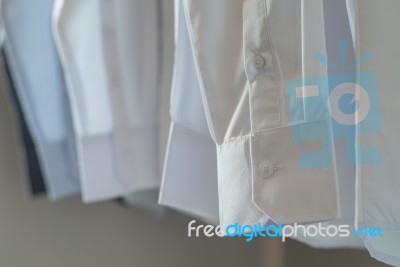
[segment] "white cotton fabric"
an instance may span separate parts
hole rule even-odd
[[[163,125],[170,124],[160,118],[169,94],[165,85],[169,81],[164,75],[163,69],[168,69],[168,57],[163,58],[162,51],[168,55],[168,50],[163,51],[161,23],[159,21],[162,5],[158,0],[146,1],[95,0],[83,1],[57,1],[54,10],[54,29],[60,54],[63,59],[64,70],[69,80],[68,92],[72,102],[75,126],[78,142],[83,190],[83,199],[88,202],[103,200],[125,195],[131,192],[158,188],[160,181],[160,153],[162,154],[161,142],[166,139],[159,132],[166,132]]]
[[[193,53],[188,33],[186,19],[181,0],[175,0],[175,63],[173,79],[170,112],[172,120],[164,169],[163,180],[159,199],[159,203],[179,210],[201,218],[215,224],[219,223],[218,208],[217,173],[216,152],[215,145],[211,138],[207,124],[197,75],[193,59]]]
[[[400,199],[399,190],[400,184],[398,163],[400,143],[398,138],[400,131],[398,120],[398,89],[400,85],[398,65],[400,61],[398,50],[400,43],[398,32],[399,17],[397,11],[400,7],[400,2],[385,0],[379,2],[368,0],[364,1],[347,1],[353,24],[357,60],[362,58],[369,51],[373,56],[368,60],[363,60],[357,65],[358,82],[362,83],[366,78],[362,74],[366,72],[371,72],[375,74],[378,94],[380,116],[357,128],[358,160],[368,156],[367,146],[380,152],[380,161],[373,164],[357,164],[356,191],[356,227],[382,227],[384,237],[364,237],[363,242],[373,257],[388,264],[400,267],[400,211],[399,207]],[[381,129],[376,130],[373,124],[380,119],[381,123]],[[362,127],[372,127],[375,131],[365,132]]]
[[[233,223],[266,223],[270,218],[277,223],[303,223],[328,220],[340,217],[340,212],[330,122],[324,109],[312,115],[300,114],[296,121],[292,121],[288,109],[288,102],[286,94],[286,81],[300,79],[305,75],[320,75],[326,73],[325,69],[316,64],[305,69],[302,64],[317,52],[324,52],[324,36],[321,27],[322,10],[321,5],[290,0],[265,2],[259,0],[199,1],[185,0],[184,7],[188,21],[189,35],[194,52],[196,69],[199,79],[207,120],[212,137],[217,147],[219,204],[220,224],[224,227]],[[309,159],[322,161],[332,167],[323,169],[307,169],[299,168],[299,159],[302,153],[308,153]],[[260,177],[258,169],[265,162],[269,162],[274,168],[273,176],[267,178]],[[258,69],[254,62],[261,56],[265,63]],[[307,140],[312,137],[323,135],[325,140]],[[297,133],[301,143],[293,139],[293,132]]]
[[[326,57],[334,66],[327,69],[328,83],[329,79],[334,80],[330,83],[335,83],[335,75],[345,73],[353,74],[349,79],[354,81],[355,77],[354,70],[348,67],[355,64],[352,33],[351,25],[349,23],[349,16],[346,3],[342,1],[334,1],[326,0],[319,3],[323,5],[323,16],[325,36]],[[334,139],[335,157],[337,169],[339,196],[341,212],[341,217],[332,221],[322,222],[322,227],[327,227],[333,225],[348,225],[350,231],[354,231],[355,205],[355,178],[356,166],[353,152],[356,148],[351,140],[354,140],[355,130],[355,126],[347,127],[345,131],[342,128],[340,134],[334,134],[338,132],[337,125],[333,125]],[[365,248],[362,241],[357,235],[351,235],[345,238],[336,236],[332,237],[325,234],[312,237],[305,237],[301,235],[294,238],[300,241],[316,248]],[[345,45],[341,50],[341,43]],[[353,120],[356,120],[353,113]]]

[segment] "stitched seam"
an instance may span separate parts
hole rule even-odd
[[[328,122],[327,119],[323,119],[321,120],[317,120],[309,122],[305,122],[296,124],[289,124],[278,127],[271,128],[258,131],[252,133],[251,135],[255,137],[263,134],[270,131],[278,130],[282,129],[282,130],[290,127],[303,125],[312,124],[327,122]]]
[[[227,145],[238,143],[242,141],[244,141],[249,140],[249,139],[251,135],[251,133],[247,134],[243,136],[238,137],[225,141],[221,144],[216,146],[219,148],[221,148]]]
[[[276,55],[272,42],[269,25],[268,18],[267,13],[268,15],[267,5],[266,0],[263,1],[264,5],[264,17],[266,25],[268,42],[269,42],[271,52],[273,61],[275,75],[276,89],[277,96],[278,102],[278,116],[277,120],[280,124],[282,122],[281,113],[281,99],[279,87],[278,73],[277,66]]]

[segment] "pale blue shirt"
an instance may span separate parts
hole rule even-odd
[[[12,77],[15,83],[17,94],[38,152],[41,166],[44,174],[47,191],[50,199],[59,199],[79,192],[80,188],[73,130],[68,99],[66,93],[63,76],[57,53],[54,46],[51,28],[51,17],[53,5],[53,0],[47,0],[35,2],[27,0],[7,0],[2,2],[2,10],[7,34],[6,47],[6,54],[10,67]]]

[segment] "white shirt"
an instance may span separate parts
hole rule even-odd
[[[353,41],[346,2],[342,1],[336,1],[322,0],[323,10],[326,50],[326,55],[324,55],[330,62],[334,66],[327,69],[328,84],[333,87],[337,87],[338,75],[345,75],[349,76],[346,82],[354,82],[355,79],[354,70],[348,67],[355,64]],[[328,227],[332,225],[349,225],[352,232],[354,228],[355,210],[355,175],[356,171],[354,142],[355,138],[355,125],[350,125],[344,128],[339,124],[333,123],[332,129],[334,138],[334,150],[338,180],[339,195],[341,214],[340,218],[322,223],[324,227]],[[355,235],[351,235],[347,238],[336,236],[318,235],[314,237],[304,237],[300,235],[294,238],[315,247],[332,248],[360,248],[364,247],[363,243],[359,237]],[[355,119],[355,114],[350,113],[353,121]]]
[[[198,78],[193,59],[193,53],[189,38],[186,20],[181,0],[175,0],[175,63],[171,96],[171,105],[170,112],[172,120],[169,137],[167,153],[165,160],[163,180],[160,192],[159,203],[204,219],[212,223],[219,224],[218,205],[217,162],[215,145],[211,137],[206,120]]]
[[[400,210],[399,206],[400,200],[399,190],[400,186],[399,171],[399,152],[400,144],[399,140],[400,128],[398,122],[398,103],[400,82],[399,77],[399,68],[400,56],[398,52],[400,45],[400,40],[398,27],[400,20],[397,12],[400,7],[400,1],[376,1],[366,0],[364,1],[348,1],[354,37],[356,41],[356,57],[359,62],[357,66],[357,81],[369,94],[370,103],[368,116],[357,125],[357,150],[358,148],[356,187],[356,227],[382,227],[384,237],[363,237],[364,242],[372,256],[379,260],[395,266],[400,266]]]
[[[190,39],[194,50],[196,70],[198,74],[208,123],[213,139],[217,146],[219,204],[220,222],[223,227],[232,223],[250,224],[265,223],[271,218],[275,222],[283,223],[323,221],[338,218],[340,214],[330,120],[326,115],[326,109],[321,109],[310,116],[305,113],[297,113],[294,121],[289,109],[290,98],[286,92],[286,82],[312,75],[320,75],[326,73],[326,67],[310,60],[318,52],[325,53],[325,46],[322,9],[320,1],[262,1],[256,0],[202,1],[186,0],[184,4],[189,26]],[[319,168],[302,168],[316,162],[320,163]],[[304,98],[304,107],[308,103]]]
[[[55,49],[51,32],[51,16],[53,1],[49,0],[35,2],[24,0],[4,0],[2,4],[2,9],[7,36],[6,47],[6,54],[18,96],[20,102],[37,150],[46,185],[49,198],[54,200],[74,194],[80,191],[75,145],[75,141],[70,114],[69,102],[66,96],[64,81],[60,63]]]
[[[158,16],[162,6],[156,1],[120,1],[114,0],[93,1],[57,1],[54,12],[55,34],[66,74],[69,78],[68,92],[73,106],[74,119],[80,155],[81,175],[83,187],[83,198],[86,202],[112,198],[136,191],[158,188],[160,179],[159,156],[162,138],[160,134],[162,127],[169,124],[161,120],[162,107],[169,94],[164,92],[167,79],[163,77],[164,63],[159,45],[162,37]],[[146,24],[146,31],[142,26]]]
[[[181,1],[176,1],[176,46],[175,70],[171,108],[171,114],[174,122],[171,128],[169,151],[166,161],[163,185],[160,197],[160,203],[164,204],[207,219],[212,222],[218,221],[215,211],[212,201],[218,201],[217,192],[214,197],[215,183],[217,172],[213,167],[215,151],[209,144],[211,139],[206,124],[204,109],[201,101],[200,88],[198,88],[198,78],[192,57],[193,53],[187,29],[187,22]],[[326,225],[346,223],[352,225],[354,220],[354,165],[349,165],[344,162],[340,162],[339,180],[341,207],[343,212],[339,220],[325,222]],[[361,247],[362,245],[359,239],[353,236],[346,238],[337,238],[320,236],[303,238],[299,235],[299,240],[315,247]],[[335,142],[335,154],[338,159],[343,158],[343,153],[347,154],[346,145],[341,142]],[[343,15],[347,17],[346,6],[344,5]],[[335,19],[341,21],[344,17],[338,17]],[[185,162],[183,167],[181,162]],[[351,43],[351,34],[349,37]]]

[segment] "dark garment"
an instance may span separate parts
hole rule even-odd
[[[19,101],[17,97],[13,81],[10,74],[9,68],[7,64],[7,60],[5,56],[3,49],[1,55],[4,59],[6,72],[9,82],[10,93],[15,104],[16,110],[17,115],[21,132],[22,139],[25,150],[24,154],[26,158],[27,165],[29,176],[29,187],[32,195],[37,195],[46,193],[46,190],[43,178],[36,151],[32,138],[27,126],[26,121],[23,115]]]

